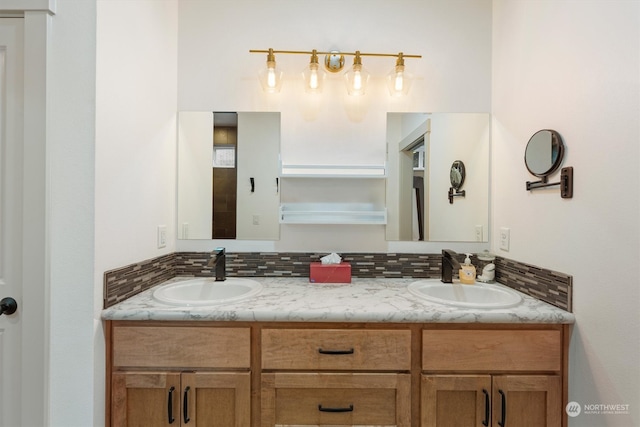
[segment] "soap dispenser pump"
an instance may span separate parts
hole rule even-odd
[[[473,254],[467,253],[464,262],[459,271],[460,283],[465,284],[474,284],[476,276],[476,268],[471,263],[470,257]]]

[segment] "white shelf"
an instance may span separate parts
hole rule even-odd
[[[367,203],[283,203],[280,207],[280,223],[285,224],[363,224],[373,225],[378,224],[383,225],[387,223],[387,215],[386,208]]]
[[[382,165],[291,165],[281,164],[280,171],[281,178],[386,178],[386,164]]]

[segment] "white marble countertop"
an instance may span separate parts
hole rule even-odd
[[[573,314],[523,294],[523,302],[516,307],[501,309],[476,309],[462,308],[430,302],[408,293],[407,286],[418,279],[374,279],[354,278],[351,284],[310,284],[307,278],[257,277],[253,279],[263,284],[263,290],[258,296],[242,301],[219,306],[187,307],[171,306],[155,301],[152,296],[156,286],[102,311],[102,319],[107,320],[209,321],[309,322],[369,322],[392,323],[519,323],[570,324],[576,322]],[[176,277],[168,282],[191,279],[193,277]]]

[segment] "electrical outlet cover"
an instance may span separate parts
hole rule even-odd
[[[509,251],[510,241],[510,229],[505,227],[501,227],[503,228],[500,228],[500,232],[499,236],[500,236],[499,248],[504,251]]]
[[[167,243],[167,229],[166,225],[159,225],[157,229],[157,246],[158,248],[162,248],[166,247]]]

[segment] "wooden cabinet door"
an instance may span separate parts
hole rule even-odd
[[[490,401],[491,397],[491,376],[487,375],[422,375],[421,386],[421,427],[458,427],[462,426],[473,427],[486,427],[490,425],[491,417]]]
[[[505,426],[512,427],[560,427],[562,420],[561,380],[559,376],[531,375],[506,375],[493,377],[493,427]]]
[[[163,372],[132,372],[122,373],[118,372],[112,375],[112,398],[111,403],[112,427],[160,427],[180,425],[179,416],[180,374]]]
[[[178,373],[156,372],[116,372],[112,378],[112,427],[162,427],[169,426],[245,427],[250,425],[250,372],[220,373],[202,373],[196,372]]]
[[[182,407],[180,415],[183,423],[182,425],[216,427],[246,427],[250,425],[250,372],[224,373],[212,373],[194,372],[182,374],[182,392],[181,399]]]

